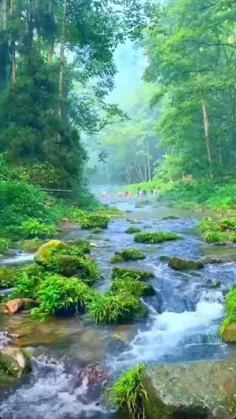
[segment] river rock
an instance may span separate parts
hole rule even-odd
[[[31,371],[31,364],[29,356],[26,351],[17,347],[9,346],[0,350],[0,382],[2,377],[6,377],[6,376],[10,377],[19,378],[23,375]]]
[[[224,327],[224,329],[222,333],[222,339],[224,342],[231,343],[236,343],[236,322],[234,322]]]
[[[62,241],[58,240],[50,240],[50,241],[44,244],[40,247],[36,253],[34,258],[36,263],[42,264],[45,265],[50,264],[52,255],[55,250],[58,249],[68,249],[71,247],[67,244]]]
[[[236,415],[236,370],[235,366],[236,358],[225,361],[203,361],[176,365],[166,364],[149,367],[146,371],[143,378],[143,386],[149,398],[144,403],[147,419],[158,419],[156,418],[175,419],[235,419]]]
[[[172,269],[181,271],[184,270],[196,270],[201,269],[205,266],[204,265],[201,261],[190,260],[184,259],[177,257],[173,257],[169,259],[168,264]]]
[[[11,315],[13,315],[20,311],[24,309],[29,309],[38,305],[34,300],[27,298],[17,298],[13,300],[11,300],[5,304],[4,311],[4,313]]]

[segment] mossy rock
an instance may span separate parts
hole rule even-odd
[[[200,261],[189,260],[176,257],[173,257],[169,259],[168,264],[172,269],[180,271],[187,270],[197,270],[202,269],[204,268],[204,264]]]
[[[55,251],[67,249],[68,250],[70,249],[70,245],[59,240],[51,240],[41,246],[36,253],[34,259],[36,263],[41,264],[46,266],[51,264],[52,262],[52,258]]]
[[[235,359],[232,360],[192,362],[184,364],[165,364],[153,365],[147,368],[142,379],[142,384],[148,397],[143,398],[145,413],[147,419],[155,419],[159,418],[166,419],[206,419],[210,418],[219,419],[234,419],[236,416],[236,401],[235,397],[236,379]]]
[[[163,262],[170,262],[168,261],[172,258],[169,256],[165,255],[161,255],[160,257],[160,261]]]
[[[0,289],[5,289],[10,288],[14,286],[14,281],[18,271],[19,271],[19,268],[12,268],[4,267],[0,267]]]
[[[98,267],[95,261],[88,257],[85,257],[69,255],[60,254],[55,256],[53,270],[59,274],[68,277],[77,276],[86,283],[93,284],[96,280],[100,279],[100,275]]]
[[[96,227],[92,229],[91,232],[93,234],[98,234],[103,232],[103,229],[99,227]]]
[[[140,243],[154,244],[163,243],[161,242],[176,240],[180,238],[180,235],[170,232],[163,232],[159,231],[161,232],[143,232],[137,233],[134,237],[134,241]]]
[[[213,288],[213,289],[215,288],[219,288],[221,286],[221,282],[219,281],[208,280],[206,284],[209,288]]]
[[[145,259],[145,255],[140,250],[133,248],[125,248],[127,249],[123,249],[115,253],[115,254],[110,260],[111,263],[121,262],[125,261],[136,260],[141,260]]]
[[[175,220],[180,219],[180,217],[175,215],[168,215],[170,216],[166,216],[162,217],[162,220]]]
[[[88,214],[84,216],[80,222],[80,224],[81,228],[88,229],[92,229],[97,228],[106,229],[110,220],[110,219],[108,216],[96,214],[92,213],[93,214]]]
[[[148,314],[148,310],[141,302],[138,298],[132,295],[127,292],[116,295],[110,294],[101,294],[96,296],[88,305],[88,314],[93,321],[98,324],[102,323],[111,324],[117,324],[128,323],[133,321],[137,319],[145,318]]]
[[[137,227],[131,226],[125,230],[125,233],[129,234],[133,234],[141,232],[141,229]]]
[[[147,270],[143,269],[139,269],[132,267],[128,268],[124,267],[114,267],[112,271],[112,280],[130,278],[135,280],[144,281],[149,279],[155,277],[155,276],[152,271]]]
[[[22,349],[15,347],[10,347],[10,346],[0,350],[0,378],[6,376],[14,378],[19,378],[32,370],[31,365],[30,358],[26,351]]]
[[[222,340],[227,343],[236,343],[236,321],[233,323],[231,323],[225,326],[222,331],[221,336]]]
[[[152,285],[127,277],[128,278],[120,279],[112,281],[111,289],[112,293],[117,294],[127,292],[134,296],[138,297],[145,296],[153,296],[156,294],[155,290]]]

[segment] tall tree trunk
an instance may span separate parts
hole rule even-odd
[[[210,135],[210,125],[207,111],[205,102],[202,98],[201,102],[202,106],[203,120],[204,126],[205,140],[207,152],[208,159],[210,170],[210,178],[213,179],[212,162],[211,146]]]
[[[59,100],[58,115],[60,119],[62,116],[62,109],[63,89],[64,70],[65,64],[65,45],[66,25],[67,5],[67,0],[64,0],[63,7],[63,13],[61,29],[60,50],[60,60],[59,81]]]
[[[11,74],[13,85],[15,84],[16,80],[16,61],[15,46],[15,42],[13,39],[11,42]],[[14,0],[10,0],[10,11],[11,15],[13,14],[14,10]]]
[[[51,41],[51,45],[50,43],[49,49],[47,53],[47,61],[49,65],[52,63],[54,51],[54,40],[52,37]],[[49,15],[52,15],[52,0],[48,0],[48,11]]]
[[[2,26],[3,30],[6,30],[7,26],[7,0],[2,0]]]

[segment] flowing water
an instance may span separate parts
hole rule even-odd
[[[126,216],[111,222],[107,231],[90,239],[94,244],[92,255],[98,262],[104,279],[99,285],[100,290],[109,289],[111,267],[108,261],[115,251],[123,247],[136,247],[146,252],[146,260],[135,263],[125,263],[131,266],[142,267],[152,270],[156,276],[150,282],[156,290],[156,296],[144,299],[150,313],[148,319],[135,324],[110,327],[92,325],[86,317],[54,320],[44,324],[32,320],[27,313],[10,317],[4,316],[0,317],[0,326],[18,335],[15,343],[31,351],[33,362],[33,373],[12,388],[2,391],[0,398],[0,415],[4,419],[52,419],[113,418],[115,414],[106,409],[101,399],[106,383],[127,368],[140,363],[178,362],[205,359],[216,359],[228,357],[233,349],[221,342],[218,337],[217,330],[223,315],[223,301],[225,292],[236,280],[236,263],[206,265],[202,271],[184,273],[171,270],[166,263],[160,262],[160,255],[169,255],[195,259],[210,253],[214,255],[214,246],[204,245],[196,231],[196,215],[188,211],[178,212],[165,208],[152,208],[136,209],[133,203],[121,203],[120,207],[128,212]],[[123,233],[135,217],[140,226],[148,231],[163,230],[178,232],[182,235],[182,240],[156,245],[134,244],[132,235]],[[7,264],[29,262],[33,255],[19,255],[6,261]],[[67,234],[65,238],[86,237],[89,233],[77,230]],[[161,220],[169,213],[179,215],[181,219],[169,220]],[[5,346],[9,339],[5,331],[0,336],[0,343]],[[220,288],[209,288],[209,281],[221,281]],[[221,250],[216,249],[218,253],[233,250],[225,248]]]

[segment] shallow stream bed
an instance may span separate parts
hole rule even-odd
[[[33,320],[25,313],[10,317],[2,314],[0,318],[0,328],[4,328],[17,335],[16,344],[28,349],[32,355],[33,363],[33,372],[14,387],[0,393],[0,416],[4,419],[58,419],[113,418],[114,414],[105,408],[102,397],[106,383],[124,370],[141,362],[148,363],[178,362],[205,359],[229,358],[235,349],[219,341],[217,330],[223,315],[223,303],[225,291],[236,282],[236,263],[206,265],[204,269],[196,272],[177,272],[168,267],[167,263],[160,262],[160,255],[177,256],[186,258],[197,259],[207,254],[211,255],[232,252],[232,249],[214,247],[203,243],[196,229],[197,215],[189,211],[178,211],[174,209],[146,207],[138,210],[132,203],[121,203],[120,207],[127,212],[125,216],[111,222],[108,229],[103,233],[90,237],[90,241],[96,245],[92,250],[92,256],[99,264],[104,279],[99,285],[100,290],[108,290],[112,266],[108,261],[115,251],[125,247],[136,247],[146,253],[146,260],[124,264],[152,270],[156,277],[150,280],[157,293],[156,296],[144,299],[149,308],[149,316],[147,320],[135,324],[110,327],[93,325],[86,317],[75,317],[68,319],[60,319],[42,323]],[[164,243],[160,245],[147,245],[134,243],[133,236],[124,232],[135,218],[138,227],[148,231],[163,230],[181,233],[182,239]],[[88,237],[90,233],[77,230],[64,235],[65,239]],[[6,260],[3,264],[19,263],[32,260],[33,254]],[[219,288],[209,288],[209,280],[222,282]],[[6,336],[0,333],[0,344],[7,344]],[[180,219],[161,219],[171,214],[178,215]]]

